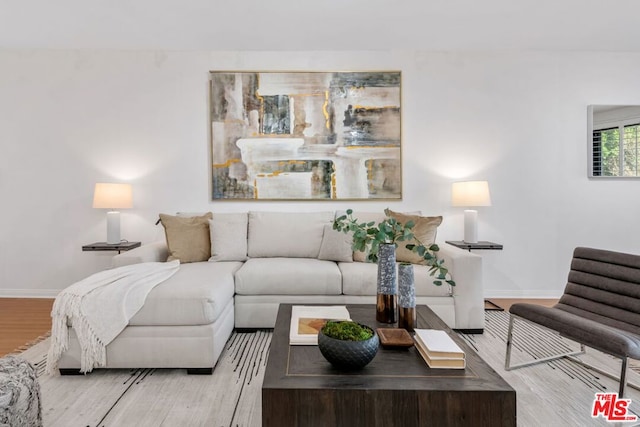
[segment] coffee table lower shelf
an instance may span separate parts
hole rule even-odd
[[[426,426],[516,426],[516,392],[460,338],[454,333],[426,306],[418,306],[418,327],[446,330],[465,352],[467,359],[467,368],[463,370],[430,369],[413,348],[405,349],[380,349],[374,360],[360,372],[342,372],[334,369],[322,356],[316,346],[288,346],[288,339],[291,305],[282,304],[278,314],[262,389],[262,426]],[[371,305],[350,305],[348,309],[353,319],[373,327],[389,327],[375,322],[375,307]]]

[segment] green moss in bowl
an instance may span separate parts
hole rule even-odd
[[[363,341],[369,339],[373,336],[373,331],[367,327],[361,325],[355,322],[349,321],[328,321],[322,329],[322,332],[329,337],[341,340],[352,341]]]

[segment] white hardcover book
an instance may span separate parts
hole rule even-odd
[[[292,306],[292,311],[290,329],[290,345],[317,345],[317,337],[320,330],[328,320],[351,320],[346,306]]]
[[[444,330],[424,329],[415,329],[415,338],[418,343],[424,347],[430,358],[435,359],[462,359],[466,356],[463,351]]]
[[[418,338],[416,341],[416,348],[427,364],[430,368],[443,369],[464,369],[466,366],[466,361],[464,357],[460,358],[451,358],[431,357],[421,343]]]

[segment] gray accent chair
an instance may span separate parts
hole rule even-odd
[[[578,247],[574,252],[567,284],[564,293],[557,304],[552,307],[547,307],[525,303],[519,303],[511,305],[505,364],[505,369],[509,370],[565,357],[589,367],[603,374],[619,380],[619,396],[623,397],[625,388],[628,358],[640,359],[640,256],[598,249]],[[563,336],[580,343],[580,351],[560,354],[511,366],[511,351],[515,318],[526,320],[556,332]],[[585,352],[585,346],[593,348],[621,359],[622,363],[620,377],[615,376],[574,357]]]

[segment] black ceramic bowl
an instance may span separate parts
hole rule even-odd
[[[347,341],[333,338],[326,336],[321,330],[318,335],[318,346],[323,356],[334,366],[339,369],[346,370],[351,370],[360,369],[367,365],[376,355],[379,345],[379,339],[376,333],[370,327],[360,324],[362,326],[372,331],[373,335],[370,339],[362,341]]]

